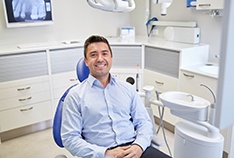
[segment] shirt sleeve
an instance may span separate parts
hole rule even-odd
[[[133,144],[138,144],[145,152],[145,150],[151,143],[153,135],[153,127],[152,122],[146,109],[139,95],[134,90],[133,94],[134,92],[132,103],[132,111],[131,113],[133,121],[134,126],[136,130],[136,138]]]
[[[91,144],[82,139],[82,134],[81,136],[82,130],[82,119],[81,114],[79,108],[79,102],[80,98],[74,97],[73,93],[69,93],[64,102],[63,109],[61,132],[62,141],[65,148],[74,156],[76,156],[84,158],[104,158],[106,149],[105,147],[98,146],[94,144]]]

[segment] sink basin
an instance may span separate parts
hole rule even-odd
[[[189,120],[198,120],[203,121],[207,120],[208,112],[208,107],[210,104],[210,102],[205,99],[202,98],[188,93],[177,91],[167,91],[169,92],[165,92],[160,95],[160,99],[164,106],[170,108],[171,113],[182,118]]]
[[[214,75],[218,75],[219,69],[219,67],[215,65],[210,65],[212,66],[208,65],[203,66],[199,67],[199,70],[204,72],[207,73]]]

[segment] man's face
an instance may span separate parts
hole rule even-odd
[[[103,42],[97,42],[90,44],[87,48],[86,58],[84,59],[86,64],[89,68],[90,70],[90,74],[96,78],[99,79],[106,77],[109,77],[109,72],[111,68],[112,64],[112,58],[111,53],[107,44]]]

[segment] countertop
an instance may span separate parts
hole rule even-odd
[[[51,49],[74,48],[72,47],[83,47],[84,41],[86,40],[82,39],[77,39],[79,40],[63,41],[51,41],[45,42],[25,43],[20,43],[16,45],[0,45],[0,55],[15,54],[24,52],[37,51]],[[165,39],[161,38],[154,38],[140,37],[140,36],[133,39],[128,40],[124,40],[119,37],[107,37],[108,41],[109,41],[110,45],[142,45],[156,47],[164,49],[168,49],[172,50],[179,51],[182,49],[197,47],[206,44],[190,44],[175,42],[166,41]]]
[[[180,68],[180,70],[181,70],[197,74],[202,75],[208,77],[215,78],[213,79],[218,79],[219,72],[215,73],[203,72],[205,71],[200,70],[200,67],[206,66],[205,64],[203,65],[196,65]],[[219,66],[215,63],[211,63],[212,66]],[[210,64],[209,62],[208,64]]]
[[[46,42],[28,43],[24,43],[16,45],[0,45],[0,55],[4,55],[15,54],[25,53],[35,51],[41,51],[57,49],[71,48],[78,47],[83,47],[84,41],[86,40],[82,39],[77,39],[79,40],[63,41],[50,41]],[[171,42],[166,40],[162,38],[155,38],[141,37],[139,36],[133,39],[125,40],[124,40],[119,37],[107,37],[108,41],[109,41],[110,45],[127,45],[127,46],[131,45],[135,45],[155,47],[163,49],[167,49],[171,50],[180,51],[184,49],[190,49],[196,47],[202,46],[207,44],[190,44],[175,42]],[[203,65],[195,65],[191,67],[184,67],[180,69],[183,70],[199,74],[204,75],[209,77],[218,78],[218,74],[216,75],[211,74],[203,72],[197,68]]]

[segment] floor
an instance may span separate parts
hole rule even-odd
[[[0,145],[0,158],[56,158],[63,158],[65,157],[59,155],[63,154],[68,158],[73,158],[73,156],[68,152],[64,149],[58,147],[54,142],[52,135],[52,128],[31,134],[13,139],[6,141],[2,142]],[[174,137],[173,133],[169,132],[170,131],[165,130],[167,141],[171,151],[173,154],[173,137]],[[159,149],[168,154],[169,154],[169,152],[166,146],[166,144]],[[160,130],[159,137],[163,141],[163,137],[162,130]]]

